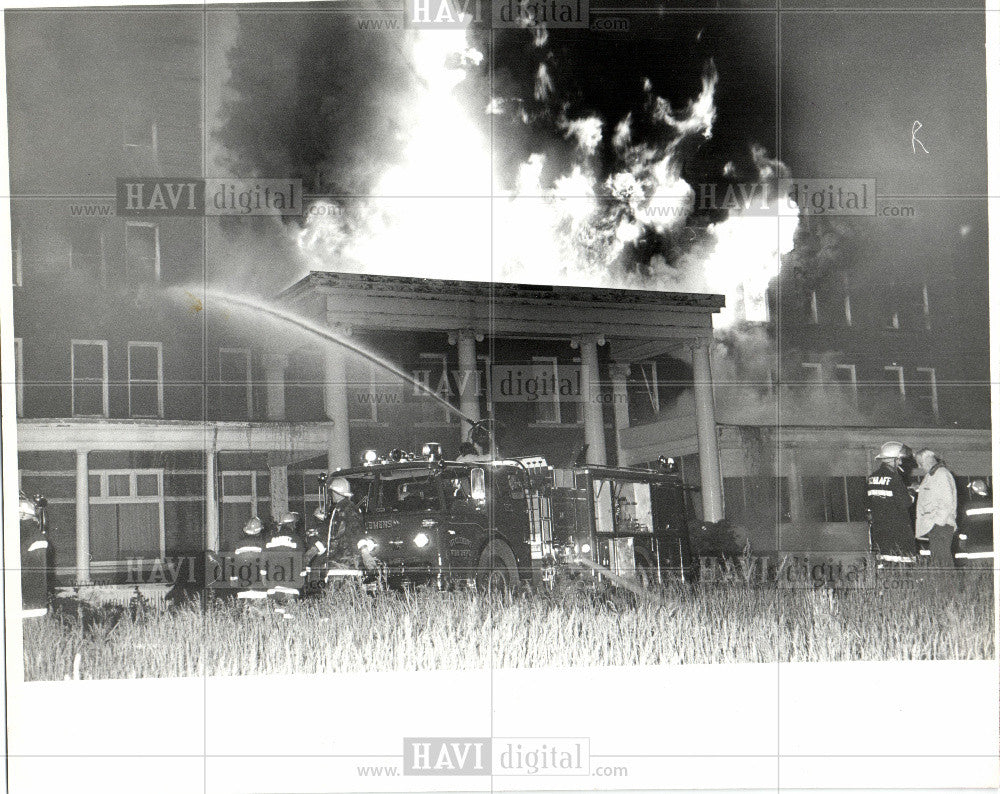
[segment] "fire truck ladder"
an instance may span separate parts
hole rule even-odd
[[[552,555],[553,549],[552,510],[550,497],[532,489],[527,494],[528,513],[530,526],[530,537],[531,559],[536,562]]]

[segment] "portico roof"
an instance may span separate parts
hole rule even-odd
[[[724,306],[724,296],[715,294],[500,283],[314,271],[282,293],[280,299],[307,309],[318,296],[326,299],[327,321],[358,327],[419,331],[424,330],[447,331],[469,329],[488,334],[513,338],[570,338],[594,333],[611,339],[665,342],[711,338],[713,314]]]

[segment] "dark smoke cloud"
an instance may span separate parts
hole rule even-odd
[[[230,75],[216,138],[226,149],[225,163],[236,176],[301,178],[310,191],[364,197],[378,178],[394,161],[408,121],[398,110],[415,87],[415,77],[406,55],[408,33],[359,31],[355,17],[345,13],[240,13],[236,41],[228,56]]]
[[[712,138],[690,135],[678,144],[677,158],[684,162],[681,176],[690,184],[725,181],[724,165],[734,163],[733,173],[754,173],[753,146],[774,151],[773,68],[769,65],[771,26],[753,16],[734,19],[729,15],[663,14],[630,17],[632,30],[627,33],[593,33],[587,30],[471,29],[469,42],[487,56],[455,90],[485,139],[491,141],[498,185],[512,189],[519,166],[533,154],[544,154],[543,188],[570,171],[581,155],[566,130],[573,122],[596,116],[604,122],[604,135],[589,164],[600,192],[606,177],[631,165],[613,138],[616,124],[628,118],[632,143],[654,153],[676,144],[677,131],[656,118],[659,104],[679,113],[699,94],[707,70],[718,70],[717,113]],[[299,13],[265,14],[246,12],[239,15],[239,30],[228,58],[231,75],[216,138],[227,149],[226,166],[236,175],[301,177],[314,191],[363,197],[395,162],[412,119],[407,118],[408,99],[418,82],[407,56],[413,32],[359,30],[358,18],[348,13]],[[649,275],[652,262],[675,263],[700,236],[699,228],[725,217],[725,211],[696,212],[688,225],[669,234],[648,229],[621,253],[621,261],[607,265],[640,276]],[[606,188],[597,196],[609,209],[594,220],[597,237],[612,235],[619,206]],[[345,229],[357,204],[343,201]]]

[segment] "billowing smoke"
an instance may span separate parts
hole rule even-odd
[[[766,317],[766,292],[794,238],[798,211],[779,215],[779,179],[788,173],[756,141],[728,133],[721,143],[714,139],[720,115],[717,92],[730,76],[716,64],[716,54],[733,73],[732,47],[710,51],[702,44],[702,29],[684,22],[666,38],[632,41],[578,31],[534,29],[487,33],[476,30],[359,31],[356,18],[345,15],[248,15],[244,16],[230,60],[230,96],[219,138],[230,152],[229,165],[240,174],[301,176],[313,191],[323,193],[302,225],[291,227],[304,269],[352,270],[434,277],[725,293],[728,308],[718,325]],[[262,46],[282,59],[260,57]]]

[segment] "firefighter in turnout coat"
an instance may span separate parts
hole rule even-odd
[[[21,560],[22,618],[44,617],[48,611],[50,564],[51,551],[49,540],[44,527],[43,518],[44,500],[39,497],[31,499],[21,492],[19,501]]]
[[[263,600],[267,598],[266,586],[260,566],[264,537],[264,523],[259,517],[253,516],[242,529],[242,537],[233,551],[232,570],[229,576],[231,584],[236,590],[237,599],[250,602]]]
[[[359,508],[352,500],[353,495],[349,481],[342,477],[335,477],[329,481],[329,491],[334,502],[328,529],[330,553],[330,559],[344,561],[353,556],[356,550],[355,544],[363,532],[363,519]]]
[[[286,512],[281,517],[267,539],[264,549],[266,556],[266,569],[264,575],[267,586],[267,597],[275,603],[275,611],[288,617],[286,606],[301,595],[302,589],[306,583],[305,556],[308,543],[298,527],[300,517],[297,512]]]
[[[914,562],[917,554],[912,517],[913,498],[907,487],[906,478],[913,461],[912,449],[898,442],[883,443],[878,457],[879,467],[867,477],[866,502],[869,518],[871,551],[879,560],[891,562]]]

